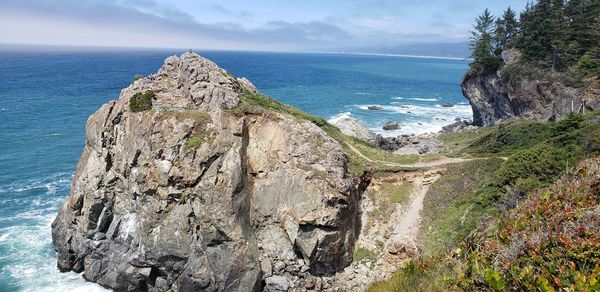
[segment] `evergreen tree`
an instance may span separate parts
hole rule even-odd
[[[585,17],[585,12],[586,4],[584,0],[571,0],[566,3],[565,14],[567,26],[566,51],[566,58],[568,63],[571,64],[575,63],[585,52],[586,35],[585,30],[586,30]]]
[[[551,66],[553,70],[559,70],[565,67],[566,64],[565,59],[565,54],[567,50],[567,24],[564,9],[565,11],[565,4],[564,0],[554,0],[552,3],[552,13],[550,16],[551,44],[552,51],[551,56]]]
[[[552,14],[552,0],[540,0],[532,7],[531,16],[531,20],[527,28],[523,27],[523,30],[528,32],[531,41],[525,45],[525,55],[529,57],[533,61],[537,61],[541,64],[545,64],[552,52],[552,46],[551,42],[553,33],[551,30],[551,21],[549,16]]]
[[[501,64],[500,58],[502,51],[514,47],[518,48],[523,54],[522,62],[526,63],[530,66],[537,66],[558,71],[570,70],[577,77],[583,77],[600,75],[600,0],[537,0],[529,2],[517,22],[515,12],[509,7],[500,18],[496,20],[487,9],[477,18],[471,38],[471,44],[473,62],[471,68],[473,72],[484,72],[497,69]]]
[[[476,20],[475,30],[471,32],[470,44],[472,51],[472,55],[473,61],[471,65],[471,70],[478,73],[483,72],[496,70],[500,64],[499,60],[495,55],[492,35],[495,29],[494,22],[494,18],[489,10],[487,8]]]
[[[510,7],[504,12],[503,16],[496,21],[496,25],[494,38],[496,45],[495,55],[500,56],[501,52],[506,49],[510,48],[514,46],[514,41],[519,29],[519,24],[516,18],[516,14]]]

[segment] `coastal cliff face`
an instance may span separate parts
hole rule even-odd
[[[493,73],[479,74],[466,76],[461,85],[463,94],[470,102],[473,112],[473,123],[477,126],[489,126],[504,120],[517,117],[538,120],[551,120],[564,117],[573,112],[591,111],[600,108],[600,90],[591,86],[586,86],[579,88],[571,88],[557,81],[539,80],[532,78],[521,78],[517,81],[510,82],[503,79],[500,71]],[[516,61],[513,53],[503,55],[506,64],[510,64]]]
[[[58,255],[58,266],[61,271],[82,272],[86,279],[116,290],[189,291],[253,291],[321,288],[321,278],[341,270],[350,264],[359,227],[358,202],[366,181],[349,176],[346,156],[341,146],[316,125],[298,120],[284,113],[249,113],[238,109],[243,106],[245,95],[258,93],[249,81],[235,78],[213,63],[193,53],[187,53],[179,57],[169,57],[157,74],[137,80],[122,91],[119,99],[105,104],[88,119],[85,146],[72,183],[71,192],[52,225],[53,242]],[[132,96],[153,91],[152,110],[133,112],[129,105]]]

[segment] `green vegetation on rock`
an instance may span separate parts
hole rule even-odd
[[[354,262],[359,263],[359,262],[368,261],[373,261],[377,259],[377,254],[373,251],[363,247],[357,247],[355,251],[353,256]]]
[[[150,91],[147,91],[143,93],[137,93],[133,95],[130,99],[129,103],[129,107],[132,112],[140,112],[150,110],[152,109],[152,100],[153,100],[155,96],[154,92]]]
[[[299,122],[309,122],[319,127],[331,137],[340,143],[344,149],[348,160],[348,168],[351,174],[356,175],[361,175],[368,171],[375,173],[379,172],[398,171],[404,170],[400,167],[389,166],[385,163],[379,162],[379,160],[389,160],[401,164],[409,164],[418,162],[419,156],[407,156],[395,155],[389,152],[357,139],[343,134],[338,128],[330,124],[323,118],[311,115],[291,106],[282,103],[268,96],[263,95],[259,93],[248,91],[244,91],[239,106],[231,111],[235,114],[266,114],[273,112],[289,115],[296,119]],[[350,148],[351,146],[357,149],[372,161],[366,160]]]
[[[212,143],[213,139],[214,139],[211,134],[208,130],[207,125],[213,122],[212,121],[210,114],[206,112],[191,110],[186,110],[184,111],[164,111],[160,114],[162,119],[166,119],[170,117],[174,117],[179,120],[184,120],[188,119],[193,121],[194,125],[190,135],[184,144],[186,148],[191,149],[196,148],[204,143]]]

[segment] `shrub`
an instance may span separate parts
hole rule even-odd
[[[466,148],[466,152],[483,154],[486,153],[498,153],[509,154],[522,149],[528,149],[543,142],[548,142],[553,145],[566,147],[567,146],[582,143],[583,135],[579,130],[585,126],[584,119],[581,115],[571,114],[567,118],[553,123],[547,123],[532,121],[514,121],[498,125],[496,130],[489,132],[478,139]]]
[[[154,92],[150,91],[146,91],[145,93],[137,93],[132,96],[129,102],[129,106],[132,112],[140,112],[150,110],[152,109],[152,100],[153,100],[155,96]]]

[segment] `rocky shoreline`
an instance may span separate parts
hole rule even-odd
[[[437,137],[438,133],[429,133],[418,135],[402,135],[394,137],[383,137],[372,132],[360,121],[352,117],[343,117],[333,122],[333,125],[339,128],[344,134],[369,143],[384,150],[392,152],[399,155],[412,155],[435,154],[440,152],[440,146]],[[477,129],[469,120],[458,120],[453,123],[448,125],[443,128],[442,132],[456,133],[465,130]]]

